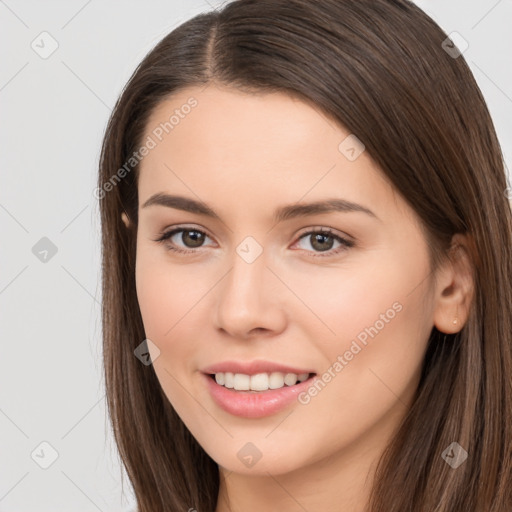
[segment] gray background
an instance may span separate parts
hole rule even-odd
[[[130,509],[131,490],[126,477],[123,497],[120,466],[106,414],[101,364],[100,283],[100,230],[97,201],[93,195],[101,138],[112,106],[135,66],[164,35],[193,15],[220,6],[221,2],[187,1],[88,1],[49,2],[0,0],[0,46],[1,50],[0,91],[1,118],[0,129],[0,220],[2,228],[2,248],[0,255],[1,356],[0,366],[0,511],[118,511]],[[512,149],[511,0],[430,2],[425,0],[416,2],[448,32],[457,31],[470,44],[464,54],[486,98],[509,168]],[[40,52],[49,52],[53,40],[59,44],[55,52],[44,59]],[[46,470],[40,466],[52,462],[52,449],[59,455]],[[52,36],[39,36],[44,30]]]

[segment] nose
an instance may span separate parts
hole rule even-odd
[[[239,339],[248,339],[255,335],[274,335],[284,329],[286,316],[284,310],[285,288],[272,270],[268,267],[269,259],[265,250],[253,261],[247,260],[235,251],[230,261],[231,269],[219,285],[216,298],[216,327],[224,331],[234,338]]]

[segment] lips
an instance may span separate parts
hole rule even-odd
[[[248,362],[226,361],[206,367],[201,370],[204,383],[214,403],[226,412],[232,415],[249,419],[259,418],[275,414],[297,403],[297,395],[312,385],[317,374],[309,368],[303,367],[296,367],[268,361],[252,361]],[[286,385],[278,389],[270,389],[259,391],[249,391],[229,389],[215,381],[214,375],[225,374],[252,376],[264,373],[272,374],[276,373],[302,375],[305,380],[292,385]]]
[[[214,364],[203,369],[201,371],[206,374],[227,373],[225,372],[253,375],[260,373],[270,373],[275,372],[301,374],[308,374],[315,373],[314,369],[301,367],[295,367],[279,363],[261,360],[254,360],[250,361],[227,361]]]

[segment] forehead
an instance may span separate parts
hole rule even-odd
[[[200,144],[202,148],[209,146],[211,151],[216,147],[217,151],[227,153],[243,145],[246,152],[264,147],[276,152],[282,147],[282,153],[291,148],[297,150],[305,145],[305,149],[314,144],[317,148],[319,141],[324,140],[324,151],[342,136],[349,134],[323,114],[314,105],[280,92],[251,94],[244,93],[235,88],[219,88],[213,85],[194,87],[179,91],[158,104],[151,114],[146,127],[146,135],[154,134],[157,139],[165,138],[172,142],[184,141]]]
[[[326,116],[313,105],[283,93],[247,94],[235,89],[221,89],[212,85],[181,90],[160,103],[151,114],[146,126],[144,140],[152,139],[154,146],[140,163],[139,196],[141,204],[155,192],[178,192],[204,199],[214,195],[218,200],[205,201],[221,206],[233,202],[247,206],[247,213],[255,204],[260,208],[272,202],[278,204],[318,199],[336,195],[355,202],[379,204],[389,200],[393,194],[389,184],[372,160],[364,151],[354,160],[349,160],[343,150],[343,144],[353,136],[350,132]]]

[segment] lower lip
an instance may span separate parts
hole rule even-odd
[[[225,411],[233,415],[246,418],[258,418],[268,416],[276,413],[282,410],[295,401],[297,401],[297,395],[306,390],[312,383],[316,375],[314,375],[304,381],[292,386],[285,386],[279,389],[255,392],[245,391],[237,391],[217,384],[215,380],[206,374],[202,374],[205,380],[210,393],[215,403]]]

